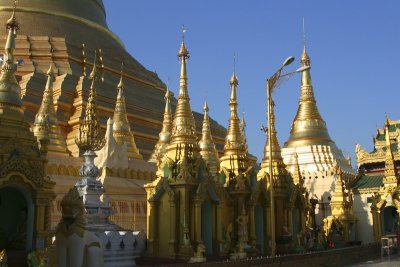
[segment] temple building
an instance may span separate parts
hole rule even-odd
[[[359,225],[361,234],[364,242],[368,242],[379,241],[383,235],[392,234],[397,234],[399,227],[400,194],[398,194],[399,182],[398,168],[400,159],[400,156],[398,147],[399,141],[400,121],[386,118],[385,125],[383,129],[378,129],[376,135],[373,139],[374,145],[373,151],[368,152],[357,143],[356,154],[359,172],[359,176],[352,188],[354,195],[354,211],[356,215],[361,218]]]
[[[100,169],[100,175],[115,211],[111,218],[127,229],[146,229],[146,195],[143,185],[155,178],[156,165],[147,162],[158,139],[158,135],[163,126],[163,98],[166,92],[166,87],[156,74],[146,69],[126,51],[122,42],[107,26],[105,9],[101,0],[62,0],[57,2],[46,0],[39,1],[19,0],[15,12],[20,28],[15,38],[15,47],[13,51],[16,60],[23,62],[16,71],[15,75],[21,89],[21,98],[24,118],[31,128],[36,138],[41,139],[45,134],[49,138],[46,169],[47,174],[55,185],[54,190],[56,197],[51,206],[51,228],[55,227],[61,217],[61,201],[63,197],[79,178],[79,170],[82,160],[79,156],[81,152],[75,142],[75,138],[83,121],[90,85],[89,74],[97,50],[103,81],[97,85],[97,95],[98,115],[101,133],[106,133],[108,119],[112,118],[113,124],[106,137],[107,146],[97,153],[96,163]],[[216,148],[222,150],[226,130],[210,118],[209,122]],[[7,21],[13,9],[11,0],[0,0],[0,20]],[[169,110],[175,110],[176,100],[170,92],[169,101]],[[194,118],[201,127],[202,115],[194,112]],[[0,46],[6,42],[7,32],[0,35]],[[194,130],[196,135],[201,136],[202,130],[200,126]],[[121,62],[124,67],[121,72]]]
[[[317,203],[315,212],[316,214],[317,225],[322,226],[322,220],[327,216],[332,215],[330,203],[334,187],[336,182],[334,173],[335,165],[339,166],[342,172],[341,176],[345,181],[345,185],[348,189],[356,175],[348,159],[344,157],[342,152],[336,145],[330,136],[325,122],[320,114],[317,106],[312,83],[310,69],[302,71],[299,106],[295,117],[291,127],[290,137],[285,143],[282,149],[282,156],[288,170],[292,173],[295,171],[296,161],[298,161],[301,175],[310,198],[315,199]],[[305,43],[301,58],[301,66],[310,66],[310,60]]]
[[[239,119],[237,92],[239,82],[235,71],[230,80],[229,122],[222,156],[218,159],[217,152],[211,134],[208,115],[209,108],[206,102],[204,108],[203,133],[200,142],[194,134],[195,127],[187,85],[186,65],[189,53],[183,40],[178,55],[181,61],[180,84],[178,102],[172,125],[167,94],[164,118],[164,126],[154,153],[157,164],[157,180],[145,185],[148,203],[147,213],[148,255],[152,257],[180,259],[190,259],[190,261],[204,261],[207,256],[227,256],[233,259],[245,258],[249,255],[269,255],[272,249],[271,242],[277,243],[277,253],[288,253],[291,248],[292,237],[304,232],[306,227],[305,221],[310,209],[306,190],[298,171],[295,176],[296,182],[284,165],[273,121],[273,155],[273,183],[271,183],[268,167],[269,162],[267,141],[263,163],[260,170],[256,163],[256,159],[248,153],[245,131],[245,122]],[[275,199],[275,205],[271,208],[271,197]],[[275,220],[275,227],[270,223]]]

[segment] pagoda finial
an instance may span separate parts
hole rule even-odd
[[[44,91],[41,105],[35,117],[32,129],[34,134],[38,140],[45,139],[49,140],[48,146],[47,144],[48,153],[64,155],[69,155],[65,139],[62,135],[54,105],[53,94],[54,67],[53,63],[50,63],[50,66],[47,72],[47,79],[46,86]]]
[[[176,144],[189,143],[193,145],[197,146],[197,139],[195,135],[195,123],[193,114],[191,108],[190,103],[190,99],[188,93],[187,77],[186,68],[186,61],[189,57],[189,53],[185,46],[183,39],[178,55],[181,64],[180,81],[180,87],[177,106],[176,107],[174,119],[173,124],[171,142],[176,148]]]
[[[105,143],[105,139],[100,135],[100,125],[97,118],[96,88],[95,85],[101,74],[99,73],[97,65],[99,61],[96,50],[95,53],[95,57],[92,70],[90,76],[91,81],[92,79],[91,85],[89,90],[89,94],[86,106],[84,121],[82,123],[79,130],[79,134],[76,136],[75,141],[78,146],[81,150],[85,152],[90,151],[95,151],[99,150],[103,147]]]
[[[239,83],[236,74],[236,54],[234,54],[233,63],[233,72],[230,81],[231,89],[234,85],[235,86],[235,90],[231,90],[231,99],[234,98],[236,98],[236,87],[237,87]],[[234,97],[233,95],[234,93]]]
[[[8,29],[12,29],[15,35],[16,35],[16,33],[19,29],[19,24],[17,20],[16,19],[15,12],[17,5],[17,0],[14,0],[13,9],[11,17],[7,20],[6,27]]]
[[[123,80],[123,72],[124,64],[125,63],[121,62],[120,78],[120,80],[117,87],[118,89],[122,89],[124,87]]]
[[[393,183],[397,183],[397,170],[394,159],[391,143],[389,131],[390,123],[388,118],[386,118],[385,129],[385,133],[386,153],[385,162],[384,179],[384,183]]]
[[[305,23],[304,16],[302,22],[303,30],[303,50],[301,58],[301,66],[310,66],[310,59],[307,52],[306,43],[306,38]]]
[[[125,98],[124,94],[123,71],[123,63],[121,63],[121,69],[120,80],[117,86],[118,91],[114,113],[113,118],[113,135],[115,139],[118,144],[127,143],[128,154],[128,158],[133,159],[140,159],[142,158],[136,145],[133,134],[131,130],[127,115],[126,108]]]
[[[200,141],[199,142],[200,149],[200,153],[204,160],[205,160],[211,174],[215,174],[218,172],[219,166],[218,153],[215,147],[214,141],[213,141],[211,133],[211,129],[208,114],[209,108],[206,100],[203,108],[204,112],[204,116],[202,130],[202,137]]]
[[[303,43],[305,49],[306,47],[306,37],[305,24],[305,20],[303,16],[302,20],[303,32]]]
[[[9,66],[8,67],[15,71],[16,69],[16,65],[14,61],[14,57],[13,53],[15,48],[15,40],[17,33],[19,29],[19,24],[16,18],[15,13],[17,2],[18,1],[14,1],[14,4],[12,13],[11,17],[7,20],[6,25],[6,29],[8,30],[8,34],[7,39],[5,45],[5,53],[4,62],[8,62]],[[3,66],[4,68],[4,63]]]

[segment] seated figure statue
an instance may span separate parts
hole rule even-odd
[[[68,195],[65,195],[61,202],[62,214],[62,218],[56,230],[55,250],[56,256],[56,267],[76,267],[80,266],[91,267],[102,267],[104,263],[103,252],[100,241],[95,234],[85,229],[84,212],[83,199],[79,194],[77,189],[74,187],[69,190]]]

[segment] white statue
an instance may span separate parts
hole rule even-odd
[[[104,263],[103,254],[103,250],[101,247],[101,243],[94,233],[85,230],[83,198],[79,194],[77,188],[74,187],[69,190],[68,194],[64,196],[61,203],[62,211],[62,218],[57,228],[56,233],[55,247],[56,253],[56,267],[78,267],[82,266],[89,267],[102,267]]]
[[[95,159],[95,163],[99,168],[103,167],[112,168],[117,168],[124,169],[128,168],[128,159],[127,146],[126,142],[118,145],[113,136],[113,121],[110,117],[107,122],[107,128],[106,132],[105,137],[106,142],[102,149],[97,152],[97,156]]]

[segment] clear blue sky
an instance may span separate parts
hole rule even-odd
[[[345,154],[354,157],[355,144],[359,143],[368,150],[372,150],[372,138],[377,128],[383,126],[385,112],[392,119],[400,119],[399,65],[400,61],[400,0],[375,1],[359,0],[324,1],[304,0],[261,1],[209,0],[198,1],[178,0],[163,1],[145,0],[126,1],[104,0],[109,28],[119,36],[129,52],[147,68],[156,72],[165,83],[170,76],[170,88],[176,95],[178,91],[179,69],[177,53],[181,40],[181,25],[185,24],[187,28],[185,40],[192,57],[188,61],[189,92],[193,110],[201,112],[205,97],[209,104],[211,116],[226,128],[229,115],[229,79],[232,73],[233,53],[237,54],[236,71],[239,79],[238,98],[240,111],[245,111],[247,122],[247,134],[250,152],[262,159],[265,136],[259,129],[262,124],[266,124],[266,102],[265,79],[276,70],[287,56],[293,55],[297,59],[287,70],[297,69],[303,45],[302,34],[302,18],[305,18],[308,51],[311,58],[313,84],[318,107],[327,124],[330,135]],[[300,76],[294,76],[275,93],[277,129],[281,146],[288,138],[292,121],[297,111],[300,86]]]

